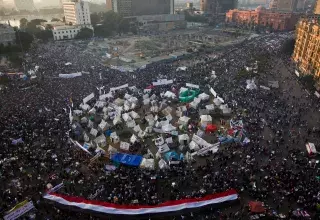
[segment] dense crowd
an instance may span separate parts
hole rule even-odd
[[[238,190],[240,197],[240,205],[228,212],[212,211],[201,213],[180,214],[177,218],[202,219],[248,219],[246,206],[248,201],[253,200],[263,201],[273,211],[290,216],[293,210],[300,208],[315,216],[317,205],[320,201],[319,180],[319,169],[311,169],[304,144],[308,141],[319,144],[319,103],[307,94],[295,80],[291,69],[285,69],[291,64],[287,57],[282,56],[280,50],[282,44],[288,36],[284,34],[268,34],[225,49],[223,55],[214,58],[201,54],[184,61],[178,61],[154,65],[131,73],[124,73],[104,67],[100,62],[100,57],[86,49],[88,42],[52,42],[35,46],[27,55],[25,65],[28,70],[39,66],[36,79],[24,81],[13,81],[0,95],[0,168],[1,187],[0,212],[3,214],[17,203],[30,198],[37,208],[35,215],[40,219],[89,219],[90,214],[72,212],[47,203],[41,197],[45,191],[47,183],[54,185],[64,182],[65,186],[58,193],[88,198],[99,189],[103,188],[95,199],[120,204],[158,204],[166,201],[194,197],[201,197],[207,194],[224,191],[232,188]],[[68,115],[68,108],[71,98],[75,106],[79,106],[83,98],[103,85],[106,89],[126,83],[139,89],[144,89],[161,74],[164,78],[173,79],[176,89],[187,82],[201,85],[203,90],[212,86],[227,103],[232,103],[235,115],[243,120],[250,136],[251,143],[244,147],[234,144],[223,146],[218,152],[195,166],[184,164],[166,170],[146,171],[136,168],[121,166],[115,171],[106,173],[101,164],[90,171],[74,153],[74,147],[68,142],[70,126]],[[249,90],[245,89],[245,81],[249,78],[237,76],[240,70],[262,57],[268,58],[259,62],[259,73],[254,76],[257,84],[267,85],[268,80],[278,80],[281,88],[267,91],[261,89]],[[90,72],[74,79],[60,79],[57,74],[78,72]],[[181,63],[188,64],[187,71],[175,71]],[[217,73],[217,78],[213,80],[208,77],[213,70]],[[22,142],[13,144],[20,137]],[[73,65],[65,65],[68,61]]]

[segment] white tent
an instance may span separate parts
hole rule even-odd
[[[88,124],[87,127],[89,128],[93,128],[94,123],[90,120],[88,120]]]
[[[130,141],[132,144],[138,141],[138,137],[137,139],[136,135],[133,134],[130,139]]]
[[[97,130],[93,128],[90,130],[90,134],[95,137],[97,136],[98,130]]]
[[[215,98],[213,101],[216,106],[219,106],[223,103],[217,98]]]
[[[110,138],[113,143],[117,143],[120,142],[120,139],[116,132],[114,132],[110,134]]]
[[[214,104],[209,104],[211,105],[206,105],[205,107],[210,113],[213,112],[215,107],[214,108]]]
[[[174,99],[176,98],[176,96],[173,92],[167,91],[166,92],[164,95],[164,97]]]
[[[137,125],[133,128],[134,132],[138,133],[142,130],[141,129],[139,124]]]
[[[201,150],[200,149],[200,148],[198,144],[197,144],[193,141],[191,141],[189,145],[189,149],[195,151]]]
[[[166,115],[171,114],[172,110],[172,108],[168,106],[166,108],[161,111],[164,115]]]
[[[114,125],[119,124],[122,122],[120,116],[118,116],[113,119],[113,123]]]
[[[86,117],[82,117],[80,121],[80,123],[88,123],[88,119]]]
[[[102,132],[106,130],[110,125],[106,122],[103,120],[102,120],[100,124],[98,126],[99,130],[103,131]]]
[[[84,131],[83,136],[85,142],[89,142],[90,140],[89,136],[88,136]]]
[[[205,93],[201,93],[198,97],[203,101],[205,101],[209,100],[210,96],[209,95]]]
[[[88,111],[90,108],[91,107],[87,104],[82,104],[80,105],[81,109],[83,109],[84,111]]]
[[[122,150],[129,151],[130,145],[130,144],[126,142],[122,142],[121,140],[120,145],[120,149]]]
[[[78,110],[74,110],[73,112],[76,116],[80,116],[83,112],[84,111]]]
[[[118,98],[114,101],[114,105],[115,104],[118,106],[122,106],[124,104],[124,100],[119,98]]]
[[[143,158],[140,165],[140,168],[145,169],[154,170],[155,168],[155,164],[154,159],[149,159]]]
[[[109,144],[108,151],[110,155],[114,153],[117,153],[118,152],[116,148],[115,148],[110,145]]]
[[[186,134],[181,134],[183,135],[179,135],[178,138],[179,142],[181,145],[185,145],[189,143],[190,139],[188,135]]]
[[[122,113],[122,118],[125,122],[129,121],[133,120],[132,119],[128,113],[124,113],[123,115]]]
[[[176,127],[172,126],[171,124],[167,124],[167,125],[162,126],[162,130],[165,132],[168,132],[176,130]]]
[[[90,109],[88,113],[93,115],[96,114],[96,110],[97,109],[93,108],[91,110]]]
[[[155,145],[158,146],[160,146],[164,144],[165,142],[163,137],[162,136],[160,137],[155,139],[154,142],[155,140]]]
[[[107,142],[106,143],[106,138],[103,134],[99,136],[95,139],[94,138],[94,142],[98,145],[102,145],[105,146]]]
[[[166,152],[170,151],[170,149],[167,144],[164,144],[158,147],[158,152],[162,154],[162,153],[166,153]]]
[[[205,126],[212,123],[212,117],[209,115],[201,115],[200,118],[202,127],[203,126]]]
[[[183,116],[179,118],[178,123],[180,125],[187,126],[190,119],[189,117]]]
[[[160,161],[158,163],[160,169],[163,170],[161,169],[165,169],[169,168],[168,164],[162,159],[160,159]]]
[[[132,111],[129,113],[130,115],[133,119],[137,119],[140,118],[139,114],[134,111]]]
[[[149,105],[150,103],[150,99],[148,98],[146,99],[144,99],[143,102],[144,105]]]
[[[126,126],[129,128],[133,128],[137,125],[136,124],[134,120],[131,120],[126,122]]]
[[[152,107],[151,105],[150,112],[158,113],[159,111],[159,107],[157,105],[153,105]]]

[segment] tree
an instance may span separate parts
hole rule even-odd
[[[30,46],[34,39],[32,35],[26,32],[17,31],[16,34],[16,43],[17,45],[21,45],[23,49],[23,50],[27,50],[31,47]]]
[[[51,39],[53,39],[53,35],[52,31],[47,29],[48,30],[43,30],[35,34],[35,36],[39,39],[44,40],[42,41],[47,41]]]
[[[309,75],[304,75],[300,77],[300,80],[305,87],[310,90],[313,91],[315,90],[314,86],[315,84],[315,80],[313,75],[307,74]]]
[[[56,18],[52,18],[51,22],[55,22],[62,21],[60,19]]]
[[[291,55],[293,53],[295,44],[295,39],[291,38],[293,39],[290,39],[286,40],[282,46],[281,51],[286,54],[289,55]]]
[[[91,16],[90,14],[91,24],[95,25],[99,23],[100,23],[101,19],[101,17],[97,14],[99,13],[92,13]]]
[[[50,24],[47,24],[45,29],[47,30],[51,30],[49,31],[53,30],[54,27]]]
[[[88,39],[92,37],[93,37],[93,30],[88,28],[82,28],[78,34],[76,35],[76,39]]]
[[[26,18],[22,18],[21,20],[20,18],[20,28],[26,28],[28,23],[28,20]]]
[[[130,24],[128,20],[129,19],[122,19],[121,21],[120,19],[119,28],[119,33],[127,33],[130,29]]]

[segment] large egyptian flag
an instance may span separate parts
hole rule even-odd
[[[121,205],[99,201],[89,200],[79,197],[68,196],[54,193],[49,193],[44,196],[44,198],[58,203],[62,205],[69,206],[82,209],[85,211],[90,211],[104,213],[108,214],[125,215],[136,215],[153,214],[171,212],[182,211],[186,209],[192,209],[199,208],[204,206],[218,204],[230,201],[236,200],[239,196],[235,190],[229,190],[224,192],[208,195],[204,197],[200,198],[194,198],[178,200],[174,201],[170,201],[157,205]]]

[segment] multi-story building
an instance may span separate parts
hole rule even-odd
[[[149,1],[143,0],[112,0],[112,10],[126,17],[127,16],[137,16],[148,15],[169,14],[174,14],[174,0],[147,0]]]
[[[241,10],[235,9],[230,11],[226,13],[226,22],[231,22],[241,24],[246,24],[254,26],[263,26],[271,28],[274,30],[282,31],[287,30],[294,30],[296,24],[301,16],[301,13],[287,12],[280,12],[272,10],[268,10],[261,6],[260,6],[255,10]]]
[[[296,32],[296,41],[293,55],[293,59],[296,63],[299,70],[299,73],[304,74],[310,74],[315,76],[315,77],[320,79],[320,21],[316,18],[306,18],[300,20],[297,27]]]
[[[69,1],[64,1],[63,3],[63,7],[65,19],[65,21],[67,24],[78,25],[86,25],[91,24],[90,13],[89,6],[88,2],[87,2],[80,0],[71,0]]]
[[[224,13],[231,9],[237,8],[236,7],[237,0],[200,0],[200,11],[201,11],[205,14],[213,14]]]
[[[10,26],[5,24],[0,24],[0,44],[7,45],[10,43],[12,44],[15,43],[16,38],[14,29]]]
[[[285,11],[289,11],[291,12],[296,10],[297,0],[272,0],[270,3],[270,9],[274,10]]]
[[[113,9],[113,1],[111,0],[106,0],[106,5],[107,11],[112,11]]]
[[[81,29],[86,27],[87,28],[93,29],[91,25],[66,25],[62,26],[55,26],[53,30],[52,31],[54,39],[55,40],[61,40],[74,39],[80,31]]]
[[[320,0],[317,0],[316,5],[315,3],[314,13],[320,15]]]
[[[193,8],[193,3],[191,2],[187,2],[186,4],[186,8],[189,9],[193,9],[194,7]]]

